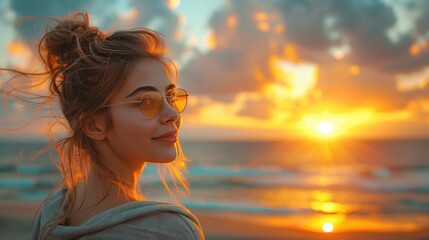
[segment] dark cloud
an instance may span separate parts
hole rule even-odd
[[[420,36],[427,36],[429,29],[429,23],[428,19],[429,13],[429,2],[424,0],[417,0],[415,1],[410,2],[406,5],[406,9],[411,12],[417,12],[419,13],[419,17],[417,18],[414,30],[417,35]]]
[[[289,1],[278,1],[278,9],[286,25],[285,36],[287,40],[300,46],[304,49],[308,49],[310,51],[325,49],[331,44],[325,30],[324,21],[327,16],[326,5],[319,1],[301,1],[291,0]]]
[[[257,91],[260,87],[261,83],[255,81],[251,67],[253,65],[246,52],[238,49],[224,49],[226,50],[212,51],[206,54],[202,55],[188,63],[182,74],[184,86],[192,92],[199,94],[223,95],[232,94],[243,91]],[[266,62],[262,64],[267,64]]]
[[[29,43],[40,38],[41,35],[45,32],[45,28],[51,17],[62,17],[71,13],[79,11],[85,11],[89,12],[91,18],[97,20],[96,25],[103,30],[109,30],[118,25],[120,11],[115,8],[119,0],[96,0],[92,1],[82,0],[65,0],[61,1],[51,0],[12,0],[9,7],[16,16],[17,23],[16,28],[18,35]],[[184,41],[176,38],[180,27],[178,14],[174,13],[167,5],[167,0],[152,1],[148,0],[131,0],[128,5],[138,11],[138,17],[135,22],[126,27],[147,27],[155,21],[160,22],[156,26],[156,30],[163,34],[168,40],[168,43],[171,48],[171,57],[178,58],[186,49]]]
[[[390,28],[394,27],[398,20],[391,6],[380,0],[364,0],[360,1],[346,0],[328,0],[324,1],[310,0],[297,1],[293,0],[278,1],[277,3],[287,27],[285,33],[287,39],[298,46],[303,57],[321,64],[331,57],[327,54],[330,47],[343,43],[348,44],[351,49],[351,54],[347,57],[349,61],[359,65],[396,73],[405,71],[409,72],[418,70],[429,63],[428,50],[416,58],[409,54],[410,45],[416,41],[416,37],[427,34],[429,27],[428,21],[429,11],[429,3],[425,1],[416,1],[412,4],[408,4],[408,11],[410,16],[416,13],[416,9],[420,9],[421,13],[410,33],[401,37],[398,41],[390,40],[387,33]],[[335,32],[340,36],[330,40],[329,31]],[[328,30],[325,24],[330,20],[334,21]],[[326,57],[316,59],[314,51]]]
[[[46,25],[49,21],[49,18],[63,16],[78,10],[82,11],[87,10],[87,1],[83,0],[65,0],[61,1],[47,0],[41,0],[37,1],[29,0],[10,0],[10,9],[15,13],[17,21],[16,28],[17,33],[25,40],[29,41],[37,39],[45,30]]]

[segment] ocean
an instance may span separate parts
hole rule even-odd
[[[278,227],[287,227],[313,231],[326,231],[327,226],[338,232],[363,231],[387,232],[392,231],[415,231],[429,227],[429,138],[415,140],[381,140],[363,141],[353,140],[341,141],[329,140],[307,141],[259,142],[210,141],[182,142],[183,152],[192,161],[188,164],[190,187],[190,196],[181,199],[181,203],[194,210],[222,213],[225,218],[238,218],[243,221]],[[50,161],[47,152],[30,161],[33,154],[47,144],[43,142],[4,142],[0,143],[0,201],[15,201],[30,202],[41,201],[60,176]],[[147,166],[141,178],[142,191],[152,198],[165,200],[169,199],[156,175],[156,166],[151,164]]]

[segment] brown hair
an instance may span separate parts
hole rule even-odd
[[[124,82],[130,69],[136,61],[145,58],[156,59],[162,62],[169,76],[175,80],[177,76],[177,70],[174,64],[164,57],[167,49],[161,34],[146,28],[139,28],[123,31],[117,31],[106,35],[97,28],[89,25],[88,13],[77,13],[65,19],[54,19],[47,27],[46,33],[39,42],[39,54],[46,67],[46,73],[27,73],[11,70],[29,77],[44,74],[49,75],[44,81],[49,83],[49,94],[41,104],[52,106],[51,101],[58,98],[61,109],[66,121],[65,125],[69,131],[67,136],[56,143],[56,150],[60,159],[58,167],[63,176],[56,188],[67,188],[68,196],[63,204],[68,206],[63,215],[59,216],[45,226],[42,226],[41,237],[46,238],[58,224],[71,216],[71,211],[76,202],[76,196],[75,187],[78,182],[86,177],[89,162],[95,163],[112,184],[117,186],[125,196],[135,199],[143,199],[142,193],[132,189],[104,165],[99,159],[90,138],[84,132],[83,124],[94,113],[103,112],[106,116],[108,127],[112,127],[108,108],[103,108]],[[175,197],[166,178],[171,178],[174,185],[181,194],[188,193],[188,183],[184,176],[187,160],[178,141],[177,146],[178,156],[175,161],[162,165],[159,169],[162,181],[171,197]],[[31,86],[44,84],[40,82]],[[185,191],[180,190],[180,185]]]

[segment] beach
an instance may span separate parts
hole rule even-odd
[[[192,142],[184,143],[187,155],[192,161],[188,167],[191,194],[179,201],[197,215],[203,227],[207,239],[269,239],[311,239],[366,240],[379,239],[383,240],[408,239],[425,240],[429,239],[429,165],[427,161],[427,148],[429,140],[410,141],[348,142],[328,143],[274,142]],[[57,170],[53,167],[46,155],[41,155],[34,161],[24,161],[36,149],[44,143],[4,143],[0,147],[1,160],[0,169],[0,239],[28,239],[33,216],[39,204],[59,178]],[[158,177],[156,165],[148,165],[144,171],[140,180],[142,190],[150,199],[169,200],[164,187]],[[19,162],[16,157],[21,148],[26,155]]]
[[[274,227],[248,223],[248,222],[230,219],[221,216],[235,214],[230,212],[208,211],[194,211],[201,223],[207,240],[272,240],[289,239],[306,240],[330,239],[335,240],[360,240],[364,239],[369,240],[398,240],[402,239],[413,240],[425,240],[429,239],[429,229],[412,232],[390,232],[386,233],[368,232],[325,233],[307,231],[298,229],[293,229]],[[32,217],[38,206],[38,203],[30,203],[4,202],[0,204],[0,239],[13,239],[17,240],[24,239],[28,239],[30,233],[32,221]]]

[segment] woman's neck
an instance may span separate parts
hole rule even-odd
[[[106,174],[102,174],[102,170],[92,166],[89,169],[87,177],[84,181],[79,182],[76,186],[76,201],[73,208],[71,217],[67,218],[66,225],[76,226],[81,224],[98,214],[112,208],[116,207],[120,205],[138,200],[142,200],[137,193],[137,188],[139,176],[141,174],[133,173],[127,175],[129,176],[118,176],[119,181],[118,185],[113,183]]]

